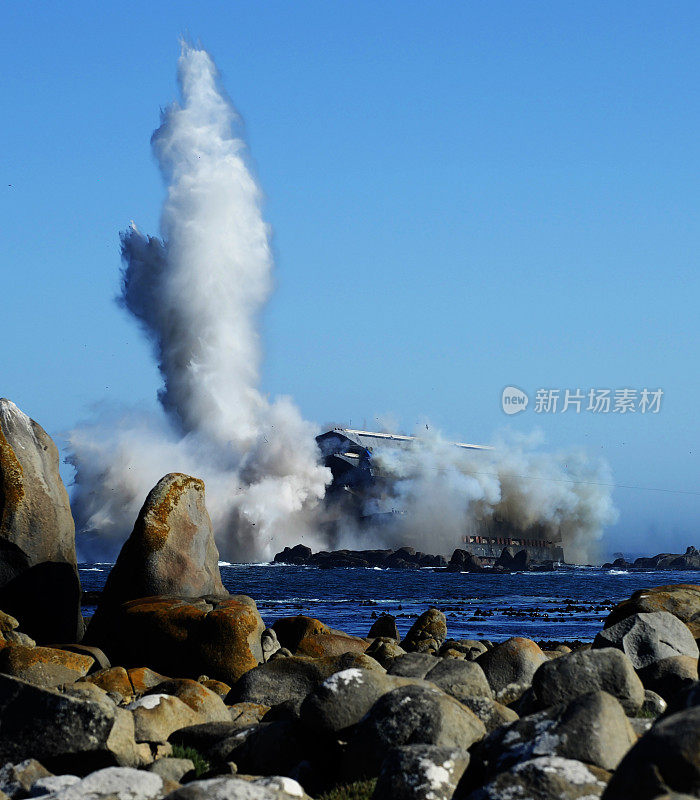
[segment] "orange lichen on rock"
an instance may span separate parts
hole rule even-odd
[[[23,469],[13,449],[7,440],[0,425],[0,534],[9,522],[10,516],[16,512],[25,495],[23,480]]]
[[[293,654],[319,658],[327,656],[336,656],[348,652],[363,653],[370,644],[366,641],[331,629],[319,620],[302,615],[291,617],[282,618],[276,621],[273,628],[282,647],[289,649]]]
[[[169,518],[186,490],[190,488],[203,493],[205,488],[202,480],[181,473],[170,473],[153,489],[146,502],[151,506],[143,517],[139,517],[138,523],[142,529],[143,543],[152,551],[160,550],[165,544],[170,531]],[[167,486],[166,490],[162,492],[163,486]],[[168,479],[167,484],[164,479]]]

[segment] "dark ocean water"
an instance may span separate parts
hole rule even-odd
[[[383,612],[395,615],[401,635],[407,632],[416,616],[431,606],[436,606],[447,615],[448,636],[458,639],[490,639],[497,641],[518,635],[537,640],[592,640],[600,629],[611,607],[637,590],[672,583],[700,583],[700,573],[679,571],[629,572],[585,567],[547,572],[529,572],[507,575],[443,572],[430,570],[330,569],[260,564],[228,564],[221,562],[221,575],[225,586],[233,594],[247,594],[254,598],[266,623],[270,626],[277,618],[297,614],[306,614],[321,620],[331,627],[359,636],[366,636],[374,619]],[[112,565],[103,563],[79,564],[83,590],[102,590]],[[86,607],[85,613],[91,614],[95,608]]]
[[[261,614],[268,625],[284,615],[307,614],[350,634],[366,636],[375,617],[384,611],[395,615],[401,635],[406,633],[416,616],[433,605],[446,613],[449,636],[455,638],[487,638],[498,642],[516,634],[537,640],[593,640],[613,604],[629,597],[635,590],[674,583],[700,583],[698,571],[665,571],[631,572],[593,568],[569,568],[547,573],[515,573],[507,576],[472,573],[450,573],[425,569],[413,571],[370,569],[324,569],[282,565],[240,564],[228,565],[221,561],[222,580],[229,592],[249,595],[255,599]],[[87,563],[79,565],[83,590],[100,590],[104,585],[112,564]],[[90,614],[94,609],[87,607],[84,612]]]

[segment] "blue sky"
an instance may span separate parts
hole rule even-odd
[[[406,431],[425,418],[452,437],[486,443],[505,427],[525,433],[539,427],[553,448],[579,446],[610,461],[616,483],[672,491],[614,490],[621,520],[606,534],[609,550],[656,552],[698,543],[700,425],[698,421],[700,195],[699,8],[696,3],[307,3],[253,2],[51,3],[8,3],[3,14],[0,212],[3,220],[1,259],[5,345],[0,356],[0,394],[10,397],[58,439],[99,401],[153,405],[159,378],[144,340],[115,303],[120,262],[118,234],[133,218],[144,231],[156,233],[163,188],[148,145],[161,108],[176,96],[175,64],[183,32],[209,49],[243,118],[274,234],[278,288],[262,320],[266,352],[264,386],[271,394],[290,393],[310,420],[358,426],[390,414]],[[500,392],[508,383],[523,388],[662,387],[666,395],[659,415],[535,414],[532,408],[510,419],[501,412]]]

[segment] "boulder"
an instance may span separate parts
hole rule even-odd
[[[165,757],[159,759],[149,766],[147,770],[156,774],[162,778],[172,783],[183,783],[185,778],[190,779],[195,778],[195,767],[194,763],[191,759],[185,758]]]
[[[200,717],[200,721],[212,722],[223,721],[227,722],[231,720],[230,713],[221,697],[198,682],[190,679],[173,679],[163,682],[148,691],[145,698],[155,694],[166,694],[177,698],[187,705]]]
[[[637,672],[645,688],[654,691],[668,702],[685,689],[695,683],[698,679],[698,659],[687,656],[676,656],[656,661]]]
[[[382,765],[373,796],[373,800],[450,800],[459,781],[469,762],[469,754],[466,750],[422,744],[404,745],[390,750]]]
[[[604,795],[605,800],[652,800],[662,794],[674,792],[685,793],[694,797],[700,797],[700,705],[668,716],[658,721],[637,743],[628,753],[619,765],[612,778]]]
[[[388,669],[396,658],[405,654],[406,652],[399,644],[396,640],[384,637],[374,639],[365,652],[366,655],[371,657],[381,664],[384,668]]]
[[[262,661],[261,635],[265,627],[254,601],[242,594],[223,599],[210,597],[194,599],[159,596],[132,600],[115,607],[104,607],[102,615],[91,622],[85,637],[88,642],[100,646],[113,662],[131,668],[146,663],[155,670],[165,673],[174,672],[183,677],[196,678],[204,674],[232,685],[244,673]]]
[[[125,767],[111,767],[96,771],[77,782],[73,782],[62,790],[51,796],[51,800],[156,800],[175,788],[177,784],[164,779],[156,773]]]
[[[217,722],[215,723],[202,723],[179,729],[173,732],[169,738],[170,745],[186,748],[191,748],[206,756],[213,748],[218,747],[223,740],[241,741],[237,736],[243,728],[250,728],[254,722],[241,726],[231,722]]]
[[[639,710],[644,700],[644,688],[629,659],[619,650],[612,648],[591,650],[579,650],[542,664],[533,677],[532,685],[537,705],[542,708],[567,702],[580,695],[601,690],[606,692],[618,700],[628,715],[635,715]]]
[[[96,615],[98,620],[104,606],[119,605],[126,601],[158,595],[193,598],[210,595],[224,598],[227,594],[222,584],[218,564],[219,557],[209,516],[205,506],[205,487],[201,480],[179,473],[172,473],[163,477],[149,493],[140,511],[131,534],[124,544],[116,562],[108,577]]]
[[[415,683],[414,679],[397,677],[359,668],[351,668],[333,674],[314,689],[305,699],[300,710],[300,718],[306,725],[317,730],[339,732],[358,723],[381,696],[397,688]]]
[[[230,685],[223,682],[212,679],[205,676],[200,676],[198,679],[200,683],[218,695],[223,699],[227,696],[231,689]]]
[[[127,710],[134,714],[135,738],[137,742],[165,743],[174,731],[195,725],[204,721],[200,716],[181,700],[176,697],[166,694],[149,694],[127,705]]]
[[[314,688],[334,673],[354,667],[371,668],[368,662],[373,661],[368,656],[347,654],[338,658],[315,659],[296,656],[275,659],[259,666],[243,675],[233,686],[226,700],[227,705],[245,702],[272,707],[284,704],[292,715],[297,715],[304,699]]]
[[[349,742],[346,754],[346,774],[357,778],[364,776],[370,777],[378,775],[383,761],[393,747],[412,744],[426,744],[452,748],[467,749],[485,735],[485,727],[478,717],[453,698],[438,689],[421,685],[409,685],[391,691],[381,697],[357,726]]]
[[[372,625],[369,631],[367,638],[373,639],[379,637],[394,640],[398,643],[400,641],[400,637],[396,623],[396,618],[390,614],[381,614]]]
[[[49,777],[53,775],[37,760],[29,758],[17,764],[7,763],[0,768],[0,791],[13,800],[27,796],[38,779]]]
[[[641,669],[663,659],[679,656],[688,656],[697,660],[699,653],[695,640],[686,624],[667,611],[658,611],[647,613],[638,613],[628,616],[598,633],[593,644],[593,648],[614,647],[623,651],[630,659],[635,669]]]
[[[644,701],[640,711],[642,715],[654,717],[658,717],[666,711],[668,706],[666,701],[658,694],[651,690],[645,689],[644,697]]]
[[[263,655],[263,661],[266,662],[277,652],[281,649],[276,633],[272,628],[266,628],[261,635],[261,647]]]
[[[67,493],[59,473],[59,455],[55,444],[45,431],[9,400],[0,398],[0,608],[19,620],[22,630],[39,643],[77,640],[82,634],[83,623],[80,611],[80,585],[77,568],[75,544],[75,530]]]
[[[478,572],[482,570],[483,564],[480,558],[472,553],[462,549],[455,549],[447,566],[447,571],[454,572]]]
[[[430,608],[418,617],[401,644],[407,652],[424,652],[437,651],[445,641],[447,634],[446,616],[436,608]]]
[[[428,653],[408,653],[394,659],[387,670],[388,674],[404,677],[417,678],[422,679],[441,661],[437,657]]]
[[[481,697],[492,698],[492,691],[481,667],[473,662],[451,659],[439,659],[437,664],[430,669],[425,676],[425,680],[430,681],[451,696],[463,703],[470,697]]]
[[[234,704],[228,707],[230,719],[237,728],[240,728],[259,723],[265,716],[270,709],[267,705],[245,702]]]
[[[444,657],[448,651],[456,651],[462,653],[466,660],[473,661],[489,649],[483,643],[476,640],[464,639],[459,640],[451,639],[447,639],[439,650],[438,655]]]
[[[280,645],[296,655],[318,658],[338,656],[348,652],[357,653],[364,653],[368,646],[368,642],[363,640],[329,628],[323,623],[313,618],[302,615],[292,617],[280,618],[274,623],[273,627]]]
[[[495,730],[479,745],[480,776],[489,782],[499,773],[518,763],[542,756],[557,756],[587,763],[609,771],[614,770],[623,757],[636,741],[636,736],[619,702],[609,694],[600,691],[578,697],[567,704],[552,707],[541,712],[523,717],[509,725]]]
[[[94,662],[92,657],[47,647],[29,647],[17,644],[9,644],[0,650],[0,672],[17,677],[43,687],[54,687],[73,682],[87,675]]]
[[[0,675],[0,762],[15,762],[34,757],[52,771],[75,771],[81,774],[106,765],[140,766],[150,761],[150,754],[137,746],[134,740],[133,719],[127,711],[116,708],[113,703],[88,700],[37,687],[18,678]]]
[[[515,684],[525,687],[531,684],[533,676],[542,663],[547,662],[547,658],[537,644],[530,639],[519,637],[513,637],[502,643],[496,645],[476,658],[476,663],[483,669],[489,684],[495,693],[503,692],[510,684]]]
[[[531,798],[535,800],[591,800],[600,797],[605,787],[610,774],[603,770],[577,761],[556,756],[543,756],[517,764],[508,771],[499,773],[492,781],[468,795],[468,800],[504,800],[512,798]],[[465,796],[458,788],[454,796],[455,800],[462,800]]]
[[[675,585],[666,585],[649,589],[643,589],[634,593],[629,600],[624,601],[615,606],[605,621],[604,628],[610,627],[626,617],[639,613],[649,613],[661,611],[666,611],[672,614],[688,625],[696,639],[700,637],[700,586],[691,584],[679,584]]]
[[[515,721],[519,718],[517,713],[512,709],[488,697],[480,696],[472,696],[461,699],[462,704],[471,710],[483,723],[486,729],[487,734],[504,725],[507,725]]]
[[[117,698],[121,702],[130,702],[135,692],[128,675],[127,670],[123,667],[113,667],[108,669],[99,671],[87,676],[84,680],[103,689],[110,695]]]
[[[135,694],[140,695],[146,693],[148,690],[169,679],[165,676],[146,667],[128,668],[127,675]]]
[[[191,782],[182,787],[177,789],[167,796],[167,800],[309,800],[308,796],[303,790],[299,783],[290,778],[277,776],[249,779],[232,776],[226,776]]]
[[[39,779],[32,785],[31,796],[36,798],[40,797],[44,798],[48,795],[54,795],[80,782],[79,776],[63,774],[65,775],[53,775]]]

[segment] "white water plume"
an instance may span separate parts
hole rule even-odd
[[[281,545],[295,542],[304,530],[304,516],[323,496],[331,474],[320,463],[312,425],[304,421],[290,399],[283,397],[271,402],[259,392],[260,347],[257,318],[272,289],[272,260],[268,227],[261,213],[261,193],[247,163],[246,144],[236,131],[238,115],[220,88],[214,63],[205,51],[183,43],[178,69],[182,101],[167,108],[151,143],[168,188],[161,219],[161,238],[144,236],[133,224],[122,236],[123,276],[120,303],[138,320],[153,346],[164,385],[158,396],[167,418],[157,419],[133,412],[111,415],[75,429],[70,436],[71,460],[76,469],[73,506],[80,531],[97,531],[107,541],[121,542],[129,532],[147,492],[166,472],[183,471],[205,479],[208,503],[222,553],[231,558],[269,558]]]

